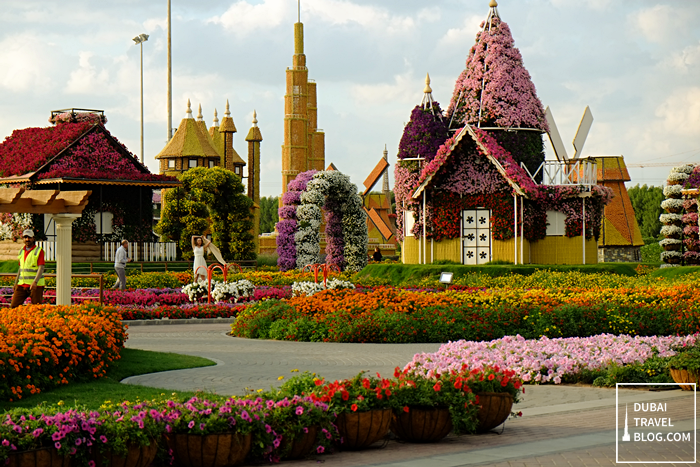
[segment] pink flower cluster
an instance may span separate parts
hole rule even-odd
[[[452,370],[459,371],[465,363],[471,368],[480,368],[495,366],[512,369],[525,381],[562,383],[562,378],[568,375],[573,375],[585,370],[595,370],[604,369],[613,364],[621,365],[644,361],[655,355],[663,357],[676,354],[671,347],[697,344],[700,340],[700,335],[694,335],[681,337],[673,336],[633,337],[626,335],[601,334],[596,336],[583,338],[563,338],[551,339],[544,337],[537,340],[527,340],[520,336],[507,336],[496,340],[483,342],[459,341],[442,345],[437,352],[416,354],[413,359],[405,368],[429,376],[446,373]]]
[[[447,111],[448,116],[454,114],[454,121],[460,125],[468,123],[476,125],[489,126],[533,128],[547,131],[547,125],[542,104],[537,96],[535,87],[528,72],[525,68],[519,50],[515,47],[511,32],[506,23],[494,18],[491,25],[477,34],[476,43],[470,50],[466,63],[466,67],[457,80],[451,101]]]

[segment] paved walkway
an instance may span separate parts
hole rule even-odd
[[[582,466],[616,465],[616,458],[623,463],[634,462],[638,465],[654,465],[660,461],[682,466],[694,460],[696,441],[694,437],[695,407],[693,392],[675,390],[654,392],[636,389],[619,389],[616,407],[616,390],[578,386],[544,386],[527,386],[522,402],[513,409],[523,411],[523,418],[507,421],[503,433],[466,436],[449,436],[440,443],[422,445],[389,441],[360,452],[343,452],[284,463],[291,466],[312,466],[321,462],[328,466],[427,466],[448,467],[481,465],[506,466]],[[307,343],[249,340],[229,337],[230,324],[214,322],[157,326],[130,326],[126,347],[201,356],[217,361],[217,366],[130,377],[124,382],[174,390],[205,390],[227,395],[244,393],[246,389],[270,388],[279,384],[278,376],[290,377],[292,369],[314,371],[328,379],[349,378],[364,370],[390,376],[396,366],[404,366],[417,352],[435,352],[440,344],[363,344]],[[616,414],[622,430],[627,405],[629,430],[633,437],[631,442],[619,442],[616,455]],[[667,419],[674,427],[636,428],[634,418]],[[635,403],[664,403],[664,412],[634,412]],[[690,440],[666,441],[667,433],[690,433]],[[648,441],[649,433],[663,433],[663,441]]]

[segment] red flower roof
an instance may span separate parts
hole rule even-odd
[[[24,174],[35,171],[74,142],[96,124],[89,122],[81,122],[77,123],[65,123],[55,126],[43,128],[27,128],[15,131],[0,144],[0,176],[5,177]]]

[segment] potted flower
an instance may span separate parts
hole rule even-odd
[[[313,452],[320,454],[330,449],[335,441],[339,439],[338,430],[334,423],[336,417],[327,404],[311,397],[298,395],[280,397],[281,393],[276,396],[265,401],[267,412],[266,423],[276,435],[274,447],[270,455],[270,461],[277,461],[283,459],[299,459]]]
[[[696,388],[700,381],[700,348],[694,346],[692,347],[684,347],[673,349],[678,353],[668,359],[667,364],[668,369],[671,376],[676,383],[696,383]],[[693,386],[689,384],[679,384],[683,390],[693,390]]]
[[[82,441],[85,433],[82,428],[94,427],[93,421],[87,418],[85,413],[72,408],[66,412],[60,412],[58,407],[37,407],[32,409],[22,408],[14,409],[5,413],[0,424],[0,465],[7,465],[67,467],[74,456],[85,460],[87,456],[86,447]]]
[[[95,418],[95,429],[91,431],[91,452],[90,456],[97,466],[107,465],[113,467],[147,467],[152,463],[156,456],[158,448],[158,443],[165,431],[165,410],[158,410],[146,402],[133,405],[126,401],[114,407],[107,406],[103,412]]]
[[[251,449],[253,433],[260,435],[266,432],[264,407],[260,398],[254,400],[233,398],[222,401],[210,401],[196,396],[185,402],[167,401],[168,410],[164,414],[167,441],[177,464],[182,466],[217,467],[236,465],[242,463]]]
[[[459,434],[475,432],[476,427],[476,397],[467,383],[468,375],[454,372],[439,374],[423,375],[411,369],[407,368],[402,371],[397,367],[394,374],[398,381],[391,402],[394,412],[392,429],[400,438],[413,442],[436,442],[443,438],[451,431]]]
[[[481,433],[486,432],[502,424],[510,415],[518,416],[522,413],[515,414],[511,412],[513,404],[519,402],[519,394],[524,391],[522,379],[516,376],[514,371],[506,369],[501,369],[497,366],[477,368],[467,372],[466,382],[476,395],[479,408],[477,415],[478,422],[476,431]],[[463,365],[463,372],[467,371],[466,365]]]
[[[369,376],[362,372],[353,378],[340,381],[328,382],[320,378],[315,381],[316,388],[310,397],[328,404],[331,411],[335,412],[338,416],[336,423],[341,437],[342,448],[354,450],[365,448],[385,437],[388,432],[391,419],[390,399],[392,395],[392,381],[382,378],[377,372],[377,377]]]

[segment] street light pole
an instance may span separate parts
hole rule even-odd
[[[136,44],[140,45],[140,93],[141,115],[141,163],[144,164],[144,114],[143,91],[143,42],[148,41],[149,35],[145,34],[141,34],[133,39]]]

